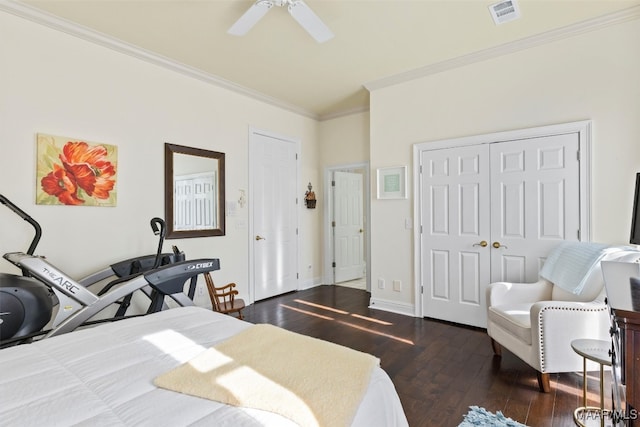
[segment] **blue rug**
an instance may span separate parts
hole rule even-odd
[[[509,427],[526,427],[525,425],[506,417],[499,411],[495,414],[492,413],[483,408],[476,406],[470,406],[470,411],[465,416],[463,422],[458,427],[488,426]]]

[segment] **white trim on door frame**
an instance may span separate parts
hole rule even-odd
[[[414,211],[414,238],[414,313],[415,317],[423,317],[424,313],[422,302],[422,286],[419,281],[422,276],[421,267],[421,250],[420,197],[421,191],[420,184],[420,153],[424,151],[483,144],[526,139],[569,133],[579,133],[580,189],[580,219],[581,241],[589,241],[591,237],[591,132],[592,122],[588,120],[574,122],[486,134],[427,142],[416,143],[413,147],[413,180],[415,184],[413,189]]]
[[[370,274],[371,266],[370,233],[370,197],[371,199],[370,167],[368,162],[349,164],[325,167],[324,170],[324,201],[325,199],[323,214],[323,235],[324,239],[323,250],[323,284],[335,284],[332,264],[333,260],[332,230],[331,226],[333,203],[333,189],[331,185],[332,175],[334,171],[341,171],[357,169],[364,169],[364,184],[363,211],[365,218],[365,235],[364,244],[366,267],[366,287],[367,291],[371,291],[371,278]]]

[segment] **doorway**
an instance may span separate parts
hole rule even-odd
[[[324,193],[325,198],[324,225],[324,254],[323,283],[332,284],[370,291],[370,276],[368,267],[370,260],[369,240],[370,233],[368,215],[370,203],[370,184],[368,163],[359,163],[325,168],[324,175],[325,188]]]
[[[250,302],[257,301],[298,289],[298,212],[297,201],[298,175],[298,154],[300,150],[300,141],[255,129],[250,129],[249,142],[249,198],[250,202],[249,223],[249,256]]]

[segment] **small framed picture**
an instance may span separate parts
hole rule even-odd
[[[407,166],[399,166],[399,167],[377,168],[377,199],[407,199],[407,194],[406,180],[407,178]]]

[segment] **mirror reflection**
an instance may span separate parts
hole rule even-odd
[[[215,236],[225,235],[224,220],[224,153],[165,143],[165,214],[167,226],[167,238],[177,238]]]

